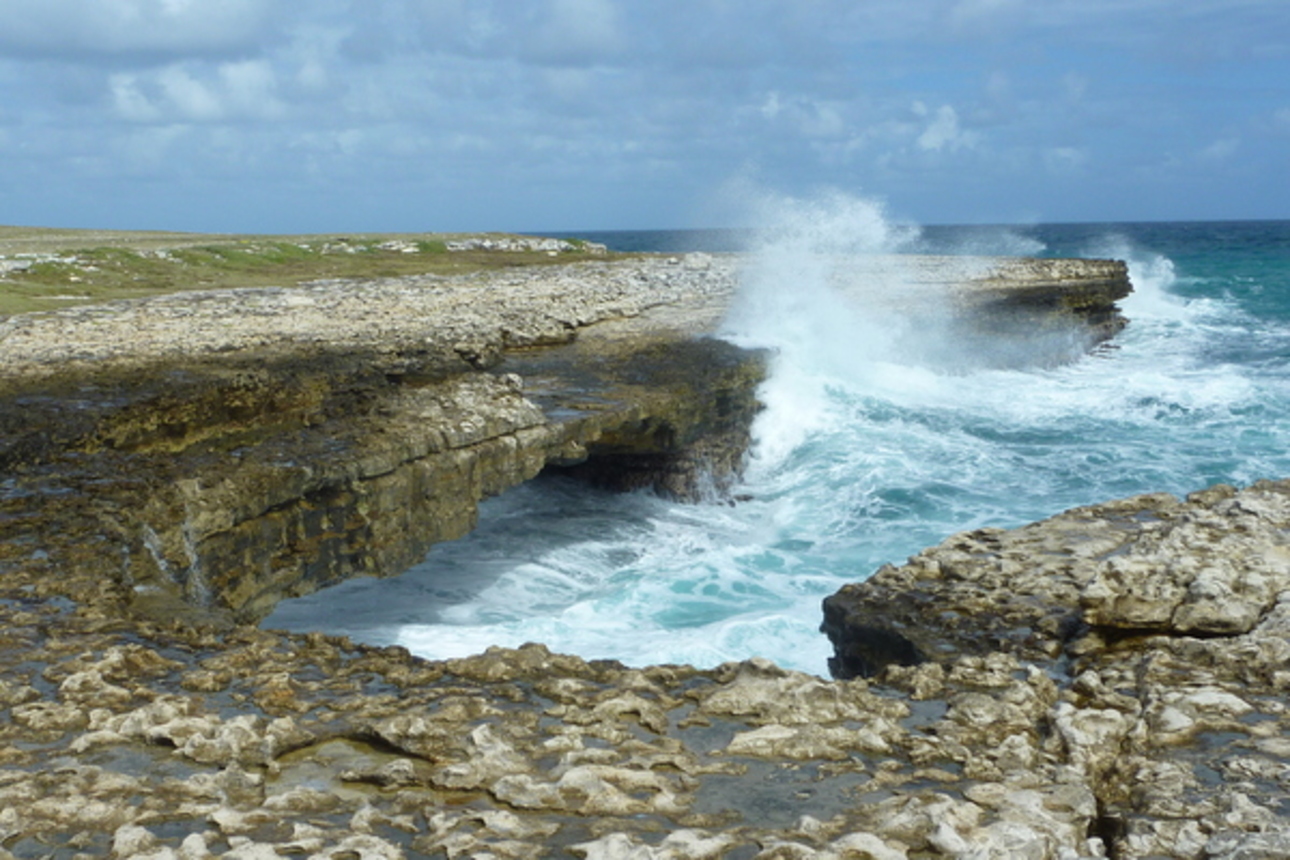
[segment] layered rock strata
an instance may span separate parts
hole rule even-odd
[[[1098,802],[1094,830],[1115,858],[1272,858],[1290,854],[1290,481],[1262,482],[1242,491],[1221,485],[1180,500],[1168,495],[1149,495],[1079,509],[1015,530],[986,529],[958,535],[825,600],[823,628],[836,646],[831,668],[839,678],[868,677],[969,720],[977,731],[996,731],[1000,746],[1034,747],[1037,757],[1059,764],[1059,778],[1079,784]],[[937,760],[964,762],[954,734],[937,729],[926,738],[926,754]],[[990,690],[967,666],[1008,665],[1015,679]],[[1046,703],[1023,715],[1014,704],[1030,701],[1029,679],[1039,674],[1050,684]],[[1030,780],[1033,768],[1013,776]]]
[[[278,600],[356,575],[392,575],[417,562],[433,543],[462,536],[473,527],[478,501],[531,478],[547,466],[575,469],[600,484],[692,495],[713,475],[717,484],[733,476],[747,442],[762,356],[701,335],[712,323],[708,304],[730,291],[731,269],[704,258],[518,272],[475,279],[329,283],[291,290],[252,290],[179,296],[9,320],[3,347],[8,379],[0,456],[6,475],[7,545],[32,580],[73,596],[83,588],[66,577],[116,585],[139,612],[168,614],[193,609],[243,621],[264,616]],[[658,305],[686,307],[687,319],[656,326],[648,310]]]

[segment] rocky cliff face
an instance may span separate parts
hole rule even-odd
[[[115,583],[136,611],[148,614],[205,613],[251,622],[279,601],[355,575],[392,575],[418,561],[433,543],[463,536],[474,526],[477,503],[551,467],[567,469],[603,485],[693,495],[709,473],[719,483],[735,475],[745,446],[764,364],[759,355],[699,335],[705,302],[731,289],[731,269],[702,259],[523,273],[466,282],[331,283],[293,291],[241,291],[69,311],[25,322],[5,341],[23,373],[12,378],[0,457],[14,489],[4,502],[13,519],[11,546],[43,547],[35,577],[75,575]],[[653,326],[648,305],[679,302],[694,313],[686,325]]]

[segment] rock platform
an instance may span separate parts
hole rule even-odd
[[[465,277],[350,281],[137,301],[0,320],[0,857],[236,858],[299,857],[873,858],[1286,857],[1286,602],[1290,487],[1215,488],[1183,501],[1157,495],[1078,510],[1023,529],[962,534],[829,600],[825,624],[839,648],[836,681],[783,670],[761,659],[705,669],[587,661],[531,646],[436,663],[322,634],[283,635],[251,626],[279,599],[358,573],[395,574],[434,542],[469,530],[478,500],[552,467],[612,486],[694,494],[700,475],[736,476],[766,357],[708,337],[733,299],[739,260],[690,254]],[[972,263],[901,259],[929,288],[944,280],[963,325],[989,333],[1002,316],[1053,327],[1088,347],[1122,324],[1112,305],[1129,287],[1121,263]]]
[[[704,671],[682,666],[629,667],[556,655],[537,645],[437,663],[318,634],[290,637],[243,626],[231,632],[125,620],[94,605],[18,596],[0,601],[3,629],[0,742],[0,844],[12,856],[396,858],[400,857],[773,858],[1273,858],[1286,856],[1288,771],[1286,534],[1290,524],[1290,482],[1208,490],[1187,500],[1147,496],[1072,511],[1022,529],[961,534],[830,599],[830,625],[877,626],[921,606],[926,636],[914,645],[936,656],[910,665],[870,656],[873,677],[828,681],[754,660]]]
[[[945,723],[922,740],[921,754],[935,761],[952,760],[963,766],[955,785],[973,800],[975,773],[989,773],[960,748],[959,732],[995,734],[999,752],[1013,748],[1021,754],[999,770],[1004,784],[1031,784],[1041,772],[1046,785],[1076,786],[1097,804],[1088,829],[1116,860],[1156,858],[1275,858],[1290,854],[1290,481],[1264,481],[1242,490],[1220,484],[1180,500],[1167,494],[1147,495],[1073,510],[1015,530],[987,529],[956,535],[825,600],[823,629],[835,644],[832,672],[838,678],[865,677],[945,709]],[[1038,677],[1048,691],[1039,705],[1030,691]]]

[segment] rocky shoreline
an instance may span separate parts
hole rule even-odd
[[[837,677],[874,676],[918,699],[947,701],[950,716],[961,709],[976,729],[995,733],[1001,747],[1017,745],[1023,726],[1042,752],[1055,753],[1053,779],[1077,781],[1098,801],[1094,831],[1114,858],[1290,857],[1290,494],[1290,481],[1267,481],[1242,490],[1218,485],[1181,500],[1159,493],[1074,510],[1018,530],[979,530],[954,537],[825,600],[823,628],[836,645],[832,667]],[[944,684],[973,662],[1041,675],[1055,686],[1042,714],[1023,715],[1014,706],[1017,689],[986,698]],[[953,756],[954,738],[943,735],[926,741],[928,756]],[[1022,760],[1042,760],[1025,751]]]
[[[553,857],[622,858],[1266,858],[1290,856],[1290,638],[1290,482],[1208,489],[1183,500],[1157,494],[1078,509],[1020,529],[960,534],[825,601],[824,628],[836,644],[835,681],[782,670],[761,659],[704,670],[681,666],[632,667],[553,654],[539,644],[438,663],[321,634],[283,635],[246,625],[276,599],[358,571],[391,572],[423,548],[406,533],[436,522],[435,540],[469,529],[476,501],[549,467],[579,471],[588,480],[686,493],[698,468],[734,475],[763,359],[704,337],[731,301],[734,260],[693,255],[464,278],[319,283],[305,288],[187,295],[7,319],[0,326],[4,438],[0,490],[0,857],[238,858]],[[958,300],[992,317],[984,331],[1052,324],[1099,341],[1122,324],[1112,304],[1128,288],[1122,265],[983,264]],[[963,279],[938,260],[922,261],[923,284]]]
[[[870,654],[870,678],[828,681],[754,660],[703,671],[677,665],[637,668],[552,654],[538,645],[439,663],[421,661],[396,648],[370,648],[319,634],[292,637],[243,627],[230,632],[128,620],[93,605],[12,595],[3,599],[0,753],[0,841],[10,856],[225,857],[795,857],[1274,858],[1290,851],[1288,709],[1290,482],[1208,490],[1185,500],[1150,495],[1072,511],[1020,529],[961,534],[830,599],[829,627],[841,648],[865,626],[898,638],[915,628],[934,658],[911,665]]]

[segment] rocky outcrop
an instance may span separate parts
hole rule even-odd
[[[1122,330],[1126,322],[1116,303],[1131,291],[1126,265],[1123,261],[907,255],[843,258],[830,265],[834,287],[867,308],[894,312],[898,323],[911,322],[909,336],[899,339],[894,348],[925,363],[1005,367],[1061,364],[1075,359]],[[941,345],[947,342],[953,345],[947,352]]]
[[[972,662],[946,684],[973,683],[971,695],[951,710],[860,681],[830,682],[756,660],[705,671],[673,666],[640,669],[552,654],[537,645],[440,663],[424,663],[395,648],[372,649],[324,636],[282,636],[243,628],[231,637],[135,626],[44,602],[0,605],[7,637],[26,652],[4,651],[2,703],[13,717],[0,723],[0,839],[19,856],[60,846],[120,858],[232,856],[658,857],[1096,857],[1089,828],[1099,817],[1095,798],[1034,728],[1057,694],[1042,672],[1023,673],[1009,658]]]
[[[734,475],[745,447],[763,367],[761,356],[703,336],[705,303],[730,291],[731,268],[697,257],[510,273],[475,279],[326,283],[298,289],[193,294],[9,320],[3,347],[9,379],[0,456],[7,474],[10,557],[40,546],[43,556],[20,565],[32,581],[57,582],[67,577],[115,584],[137,612],[164,616],[190,611],[248,622],[266,614],[278,600],[356,575],[392,575],[419,561],[433,543],[462,536],[474,526],[477,503],[550,467],[568,469],[602,485],[693,495],[711,475],[718,485]],[[686,321],[655,325],[650,307],[682,305],[691,312]],[[86,586],[66,580],[59,593],[77,594]]]
[[[831,667],[838,678],[869,677],[949,709],[976,708],[977,728],[993,726],[1010,712],[1007,702],[1029,699],[1029,677],[1040,673],[1052,686],[1049,702],[998,735],[1000,744],[1029,736],[1098,802],[1093,828],[1114,858],[1290,857],[1290,713],[1286,706],[1290,668],[1290,482],[1263,482],[1241,491],[1221,485],[1181,500],[1156,494],[1076,510],[1012,531],[988,529],[955,536],[896,567],[886,566],[865,582],[846,587],[825,601],[823,628],[836,646]],[[1017,675],[991,692],[990,702],[972,695],[980,676],[964,668],[983,663],[1008,664]],[[939,732],[928,743],[938,757],[955,756],[952,741]]]
[[[607,248],[602,244],[583,241],[536,237],[490,236],[476,236],[463,239],[446,241],[445,246],[447,251],[461,251],[484,250],[489,251],[562,253],[576,251],[585,251],[595,254],[607,254]]]
[[[1013,531],[987,530],[957,536],[830,599],[829,623],[888,627],[926,658],[912,663],[870,655],[872,677],[828,681],[755,660],[703,670],[680,666],[631,667],[553,654],[538,644],[431,664],[396,648],[370,648],[320,634],[289,637],[245,627],[228,633],[121,619],[92,606],[13,595],[0,601],[0,710],[0,840],[17,857],[61,847],[124,858],[234,856],[693,858],[727,857],[992,858],[1275,858],[1290,849],[1287,637],[1286,537],[1290,524],[1290,481],[1243,489],[1217,487],[1183,501],[1155,495],[1084,508]]]

